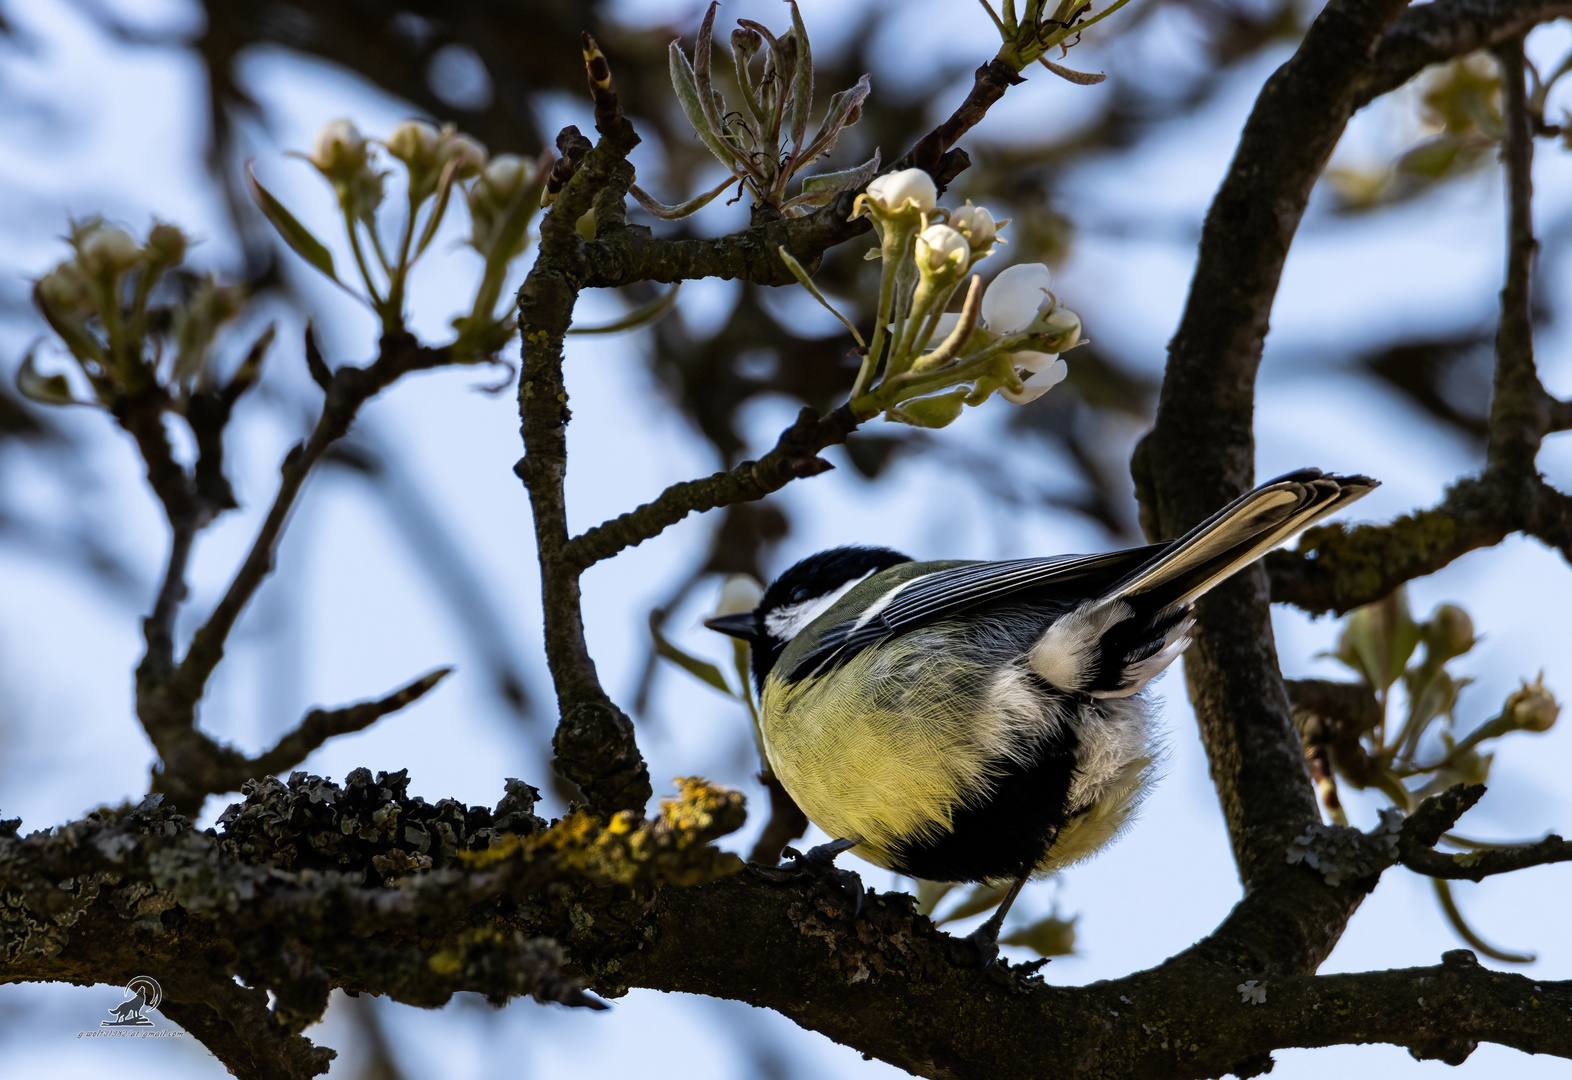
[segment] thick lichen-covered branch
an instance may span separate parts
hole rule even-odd
[[[1085,987],[1057,987],[1006,961],[981,969],[967,943],[938,931],[906,895],[872,893],[855,921],[845,894],[818,880],[749,868],[711,843],[741,824],[744,808],[738,795],[689,779],[653,820],[577,813],[549,827],[532,813],[537,792],[514,780],[495,810],[409,797],[406,776],[355,770],[342,786],[307,774],[250,784],[213,830],[198,830],[156,800],[20,838],[12,821],[0,834],[0,981],[74,980],[123,984],[135,974],[151,974],[165,986],[165,1010],[243,1077],[305,1077],[324,1071],[332,1052],[312,1046],[299,1032],[320,1016],[334,987],[435,1008],[460,991],[596,1007],[584,984],[615,997],[633,985],[730,997],[773,1009],[856,1049],[923,1076],[1199,1077],[1266,1069],[1272,1049],[1363,1041],[1396,1042],[1422,1057],[1462,1058],[1480,1040],[1572,1057],[1572,985],[1489,972],[1457,952],[1435,967],[1315,977],[1277,960],[1318,912],[1355,905],[1393,860],[1393,835],[1328,831],[1301,849],[1315,855],[1244,899],[1212,936],[1151,970]]]
[[[1400,0],[1332,0],[1317,17],[1295,55],[1268,79],[1255,103],[1227,175],[1207,215],[1186,309],[1172,341],[1154,429],[1139,446],[1132,468],[1142,502],[1143,526],[1153,539],[1179,535],[1254,483],[1253,403],[1256,374],[1281,271],[1312,188],[1352,114],[1375,47],[1404,5]],[[1186,675],[1243,880],[1251,887],[1275,871],[1283,840],[1319,819],[1298,736],[1293,728],[1273,643],[1265,575],[1258,568],[1241,574],[1199,601],[1197,643],[1186,656]]]
[[[741,796],[692,780],[650,821],[577,814],[549,827],[532,813],[538,792],[514,780],[495,810],[408,797],[406,775],[354,771],[342,786],[304,774],[247,784],[245,800],[228,808],[216,830],[197,830],[153,796],[136,808],[101,812],[59,828],[19,838],[14,820],[0,832],[0,980],[125,983],[137,974],[152,975],[165,987],[164,1012],[199,1036],[238,1076],[305,1077],[325,1071],[332,1052],[314,1048],[298,1033],[321,1016],[333,987],[380,994],[427,1007],[440,1006],[459,990],[482,993],[497,1003],[526,994],[543,1001],[601,1007],[565,969],[561,939],[597,925],[598,949],[637,950],[626,926],[662,885],[694,885],[737,871],[741,861],[709,845],[743,821]],[[598,916],[585,919],[585,896]]]
[[[1462,478],[1447,489],[1440,504],[1399,517],[1383,525],[1337,523],[1307,530],[1294,551],[1276,551],[1267,558],[1273,601],[1289,603],[1313,614],[1329,612],[1340,614],[1380,599],[1401,583],[1435,572],[1470,551],[1493,546],[1516,531],[1532,535],[1572,559],[1572,500],[1535,475],[1527,478],[1487,471],[1483,476]]]

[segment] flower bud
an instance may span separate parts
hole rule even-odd
[[[308,159],[323,175],[336,183],[351,183],[368,162],[368,149],[365,140],[351,120],[337,119],[326,124],[318,134],[314,148]]]
[[[1034,332],[1052,336],[1055,340],[1056,351],[1065,351],[1081,341],[1081,321],[1078,315],[1069,309],[1060,307],[1038,317],[1030,328]]]
[[[1560,706],[1552,694],[1543,684],[1543,671],[1532,684],[1526,682],[1508,698],[1503,711],[1519,729],[1541,733],[1550,730],[1558,718]]]
[[[147,252],[154,262],[166,266],[179,264],[183,260],[188,244],[185,234],[177,226],[166,223],[158,223],[150,230],[146,244]]]
[[[968,264],[971,250],[966,238],[953,228],[942,224],[935,224],[925,229],[917,238],[915,252],[916,260],[919,270],[930,273],[941,271],[952,265],[963,271]]]
[[[997,225],[987,208],[975,206],[968,199],[963,207],[951,215],[950,225],[965,237],[973,251],[985,251],[991,248],[997,237]]]
[[[421,120],[408,120],[397,126],[384,144],[390,156],[403,163],[412,170],[427,170],[434,165],[442,138],[441,132],[432,124]]]
[[[760,583],[751,575],[744,573],[737,573],[728,576],[723,585],[714,613],[718,617],[752,611],[756,609],[763,593]]]
[[[457,161],[455,179],[466,180],[476,176],[486,167],[488,154],[484,147],[477,141],[462,134],[448,134],[442,141],[437,154],[439,163],[445,168],[450,161]]]
[[[38,297],[56,317],[67,318],[85,311],[92,304],[87,281],[80,266],[74,261],[63,261],[38,282]]]
[[[913,207],[922,214],[930,214],[934,212],[937,202],[937,188],[933,180],[924,170],[913,168],[890,173],[877,177],[868,184],[865,194],[868,200],[887,214],[899,213]]]
[[[1466,611],[1454,604],[1441,604],[1422,629],[1430,661],[1443,662],[1468,652],[1476,642],[1473,623]]]
[[[531,181],[532,165],[513,154],[501,154],[485,166],[475,187],[476,192],[482,192],[493,206],[500,209],[510,203],[521,188]]]
[[[129,233],[119,228],[100,226],[86,234],[78,244],[79,260],[83,269],[94,277],[106,276],[113,277],[135,266],[142,258],[143,252]]]

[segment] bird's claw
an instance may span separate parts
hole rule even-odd
[[[991,928],[986,924],[961,939],[976,953],[980,968],[987,970],[995,963],[999,955],[1000,947],[997,938],[997,928]]]
[[[861,879],[855,872],[834,866],[834,860],[837,855],[855,846],[859,842],[852,839],[838,839],[814,847],[804,854],[791,847],[784,848],[782,855],[790,859],[789,869],[801,875],[829,881],[844,893],[851,900],[853,907],[853,920],[860,916],[866,892]]]

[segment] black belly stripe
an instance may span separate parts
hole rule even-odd
[[[1043,858],[1067,820],[1067,795],[1076,770],[1077,739],[1070,724],[1042,743],[1029,761],[1022,763],[1006,759],[998,763],[998,772],[991,795],[983,803],[954,812],[951,833],[935,839],[905,844],[896,849],[893,869],[914,877],[943,882],[970,882],[1027,875]],[[1077,708],[1098,708],[1096,700],[1077,694]],[[1061,693],[1043,683],[1044,690],[1057,696]]]

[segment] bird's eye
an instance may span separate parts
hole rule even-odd
[[[798,603],[808,599],[808,591],[804,588],[800,587],[792,591],[789,598],[792,603]]]

